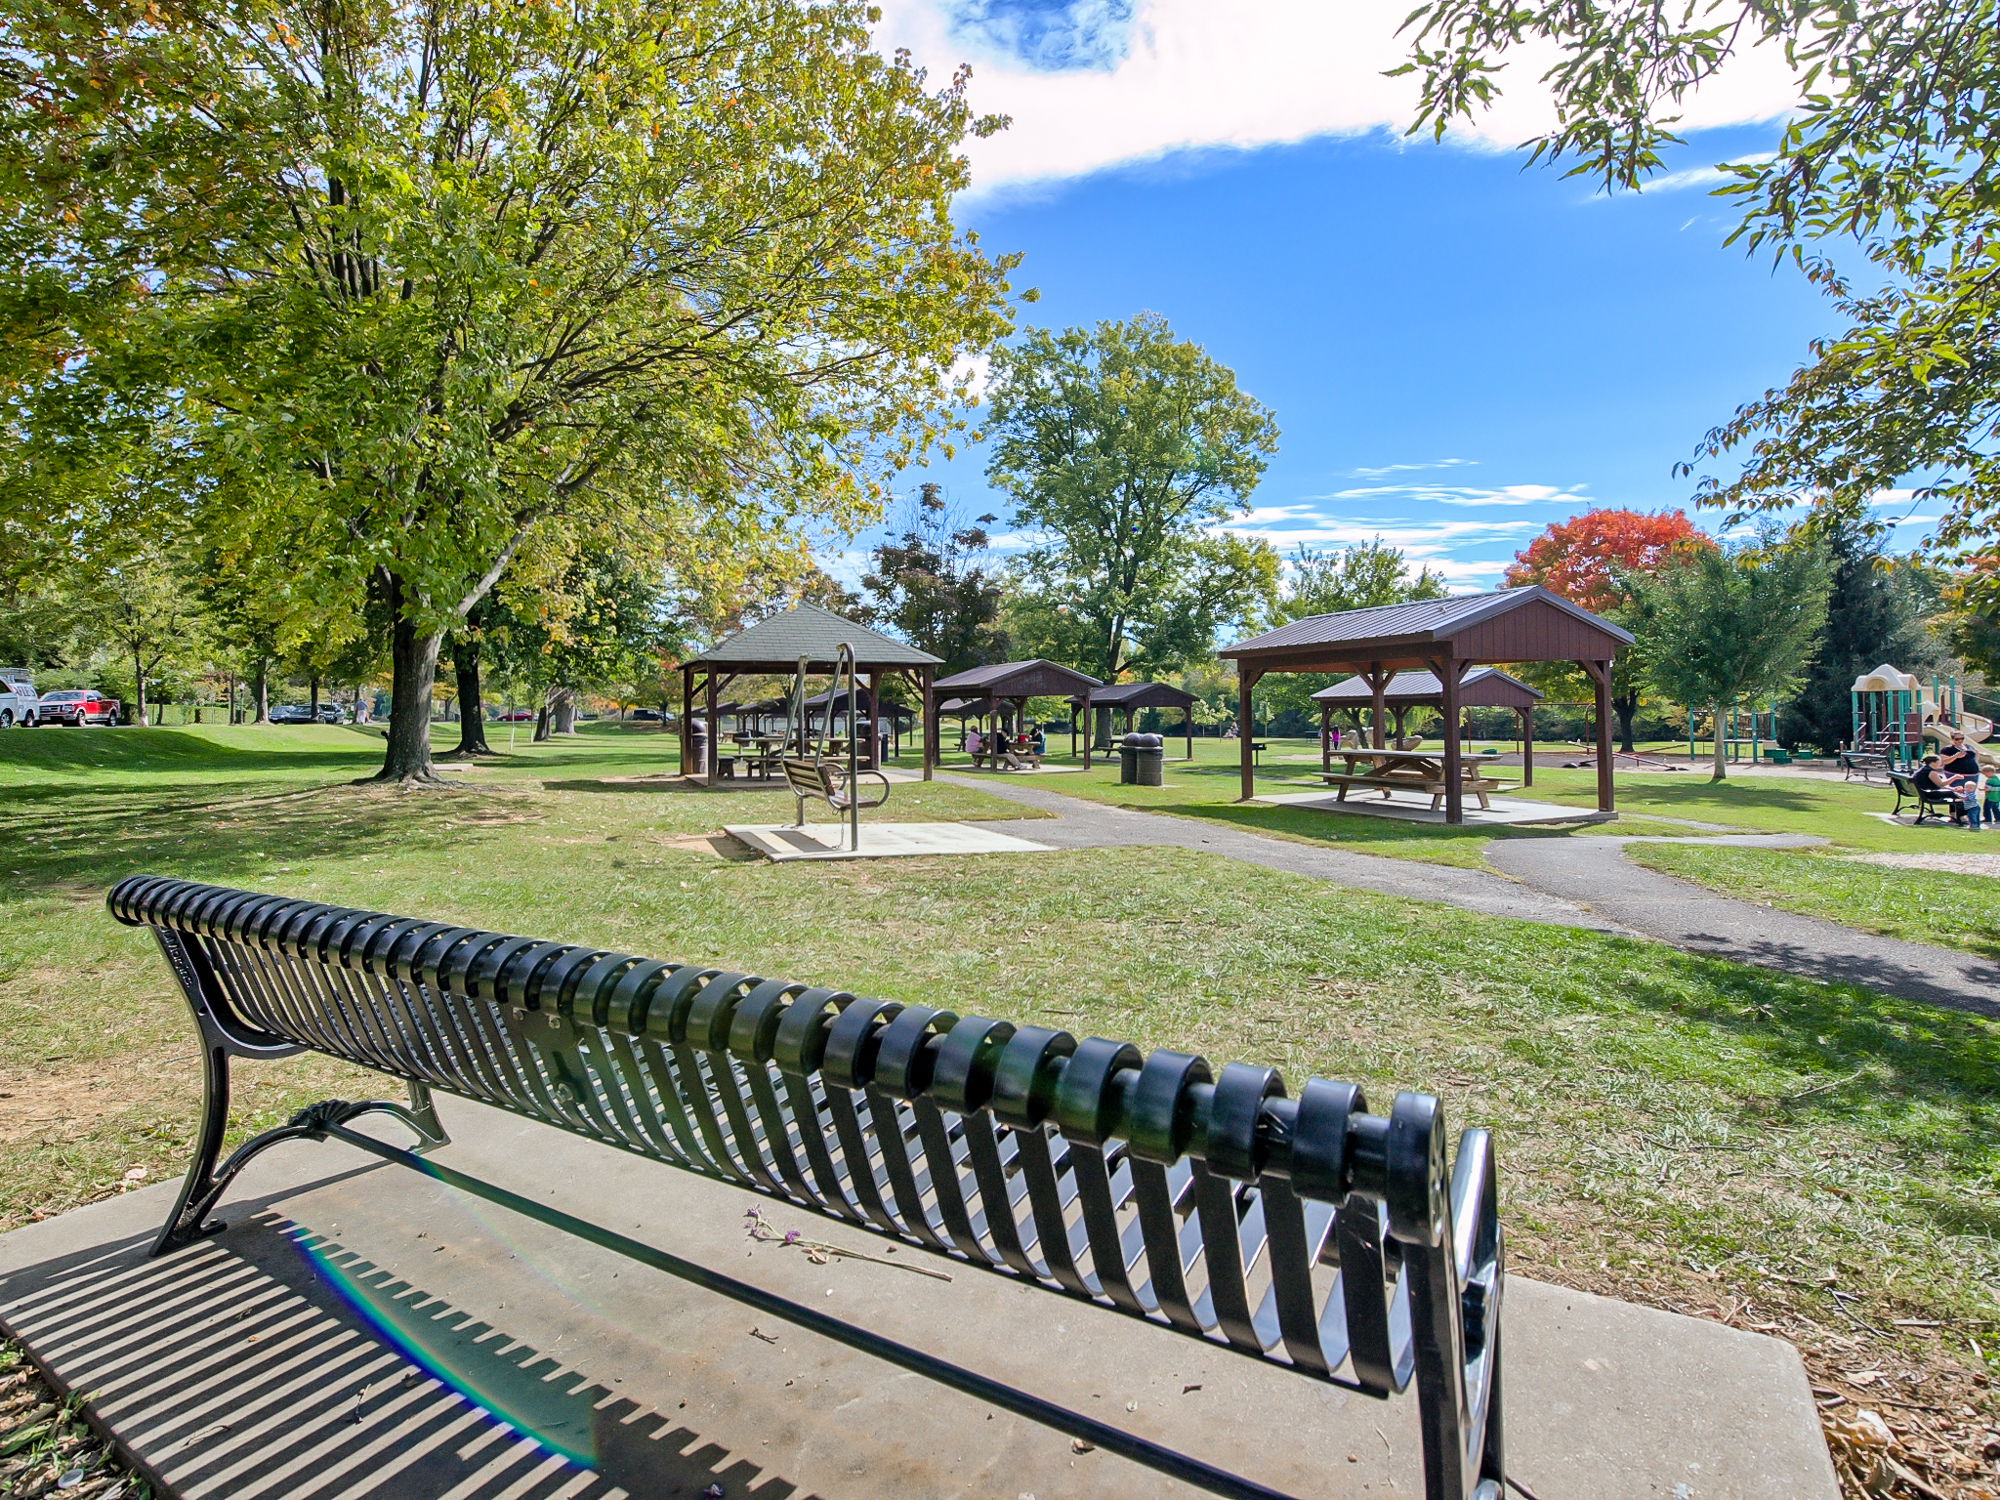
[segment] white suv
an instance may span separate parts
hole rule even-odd
[[[39,698],[27,669],[0,668],[0,728],[16,726],[33,727],[37,725]]]

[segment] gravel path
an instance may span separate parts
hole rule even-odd
[[[1444,903],[1489,915],[1658,939],[1682,949],[1818,980],[1858,984],[1882,993],[2000,1018],[2000,964],[1965,953],[1857,931],[1831,922],[1715,894],[1699,886],[1635,866],[1623,856],[1627,842],[1665,842],[1774,848],[1807,847],[1825,840],[1797,834],[1739,834],[1686,840],[1600,836],[1557,838],[1495,838],[1485,856],[1499,873],[1382,857],[1287,841],[1189,819],[1115,808],[1027,784],[942,778],[1057,815],[1053,818],[978,824],[1061,848],[1184,847],[1361,889]]]

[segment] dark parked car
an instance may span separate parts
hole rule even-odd
[[[312,711],[307,705],[297,704],[283,704],[270,708],[267,721],[274,724],[306,724],[314,722]]]
[[[635,721],[658,721],[662,715],[656,710],[645,708],[639,708],[632,711],[631,718]]]
[[[348,722],[346,710],[336,703],[323,703],[318,710],[318,723],[338,725]]]

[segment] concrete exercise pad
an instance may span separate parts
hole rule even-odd
[[[728,1500],[1154,1497],[1191,1500],[1198,1492],[1054,1433],[332,1141],[284,1146],[255,1161],[223,1208],[226,1233],[158,1261],[145,1257],[174,1185],[138,1191],[0,1236],[0,1320],[169,1495],[243,1500],[604,1500],[700,1496],[714,1483]],[[1382,1403],[961,1263],[930,1256],[735,1189],[470,1104],[441,1098],[453,1166],[1166,1443],[1295,1496],[1421,1495],[1420,1449],[1414,1395]],[[1513,1277],[1503,1309],[1508,1470],[1539,1500],[1837,1500],[1804,1368],[1787,1343]],[[881,1256],[816,1263],[798,1248],[749,1241],[743,1214],[754,1203],[774,1226]],[[904,1269],[903,1259],[950,1271],[949,1284]]]
[[[1335,790],[1260,795],[1253,801],[1334,813],[1354,814],[1423,823],[1444,824],[1444,808],[1431,809],[1431,794],[1393,789],[1387,798],[1374,789],[1352,788],[1345,801],[1338,800]],[[1597,810],[1489,794],[1490,808],[1481,808],[1470,795],[1463,800],[1464,827],[1496,826],[1587,824],[1615,821],[1617,814]]]
[[[847,849],[848,825],[831,821],[809,824],[804,829],[788,825],[726,825],[724,831],[775,862],[802,860],[840,860],[916,856],[1048,852],[1048,846],[965,823],[861,823],[859,852]]]

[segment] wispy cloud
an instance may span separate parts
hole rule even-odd
[[[1350,471],[1350,477],[1363,478],[1381,478],[1393,473],[1404,472],[1415,472],[1477,465],[1477,460],[1450,458],[1422,463],[1398,463],[1375,467],[1358,467]]]
[[[1305,498],[1316,501],[1365,500],[1376,501],[1394,497],[1418,503],[1441,504],[1463,507],[1518,506],[1542,503],[1589,505],[1591,501],[1583,486],[1563,487],[1535,485],[1519,485],[1489,488],[1472,488],[1422,484],[1357,487]]]
[[[875,40],[883,48],[905,47],[940,79],[966,60],[976,68],[969,95],[977,109],[1011,115],[1010,129],[967,146],[977,192],[1062,179],[1183,151],[1217,148],[1251,149],[1327,135],[1403,130],[1414,116],[1418,80],[1383,76],[1405,59],[1410,39],[1396,35],[1409,0],[1256,0],[1225,6],[1210,0],[1078,0],[1052,5],[1036,0],[887,0]],[[1778,49],[1764,48],[1742,57],[1684,104],[1679,129],[1688,130],[1773,118],[1793,106],[1799,93]],[[1502,100],[1453,136],[1463,144],[1503,151],[1548,128],[1554,118],[1549,98],[1535,81],[1558,56],[1546,47],[1525,47],[1510,56]]]

